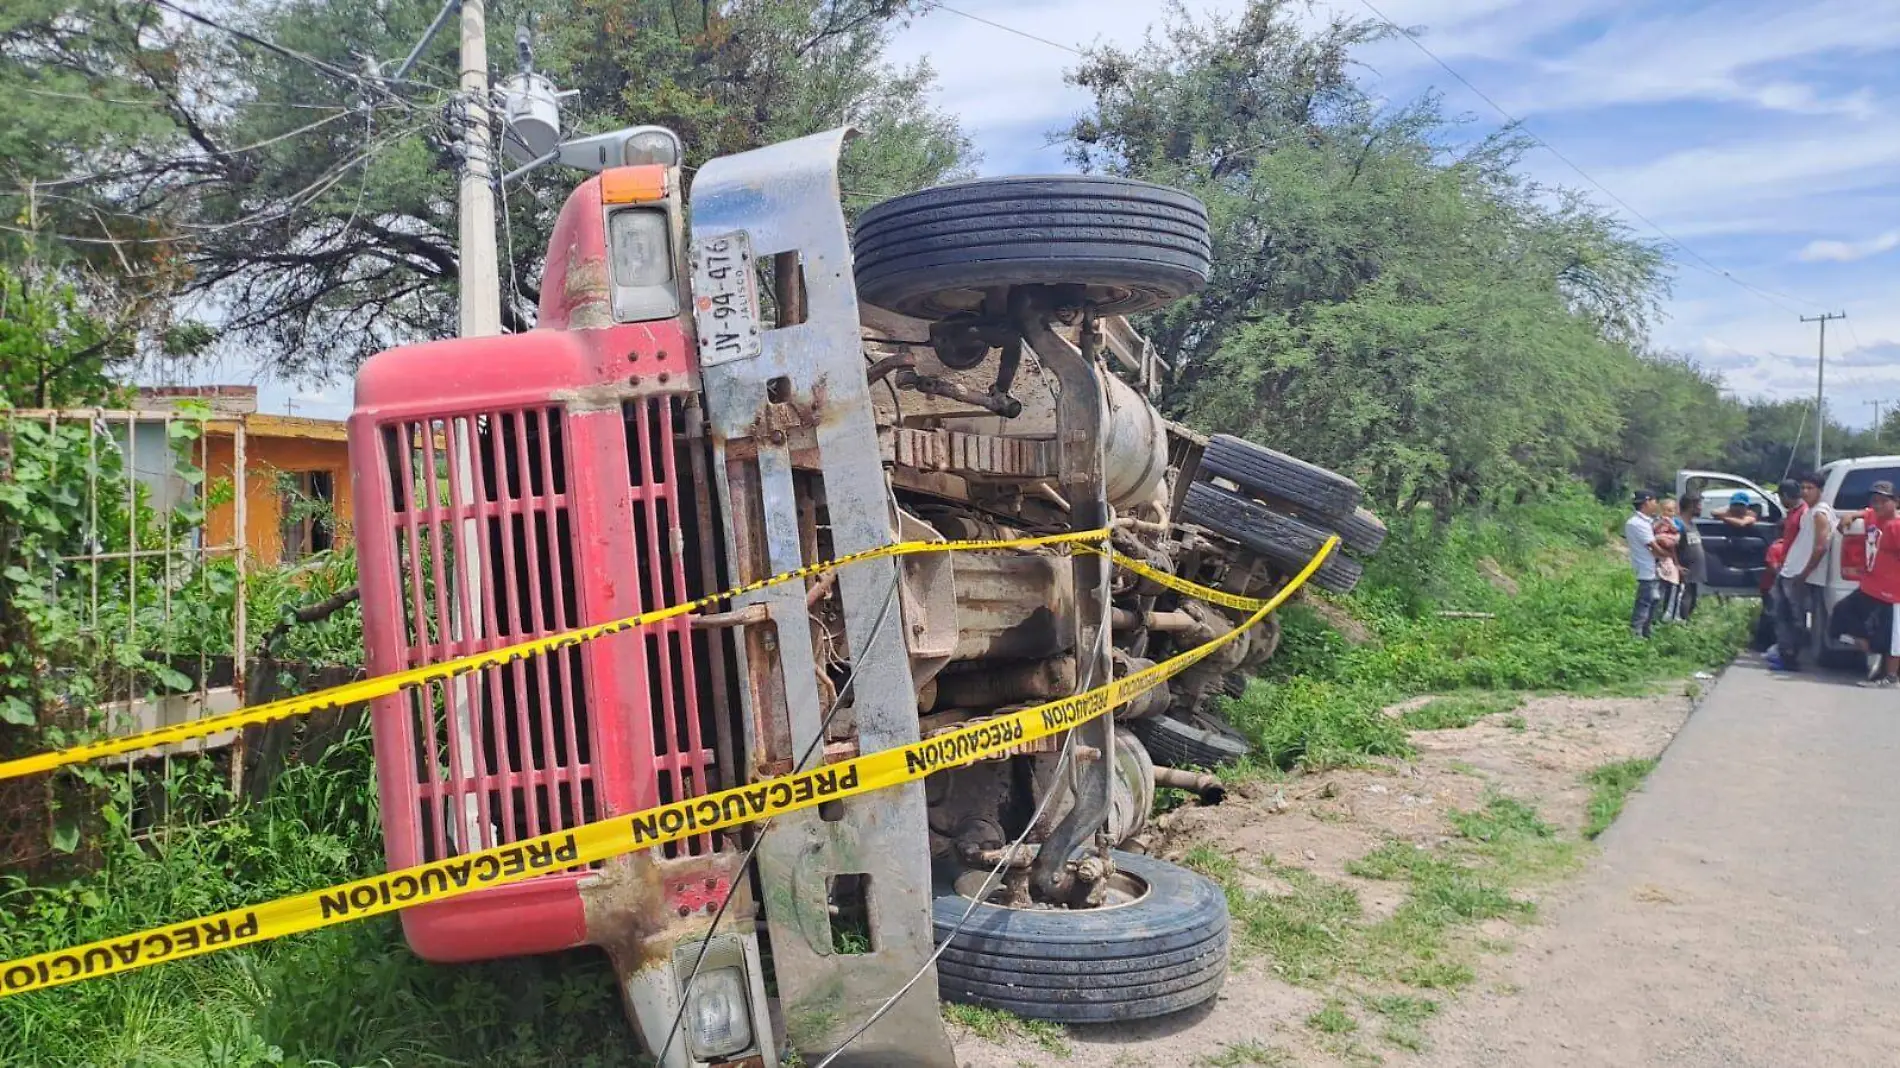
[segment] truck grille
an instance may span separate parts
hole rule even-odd
[[[719,586],[719,527],[701,504],[709,501],[702,444],[681,440],[685,401],[675,394],[626,403],[620,411],[629,484],[616,487],[599,478],[598,454],[559,406],[533,406],[395,422],[379,428],[390,492],[405,666],[416,666],[497,648],[622,614],[630,592],[644,611],[697,597]],[[590,656],[580,648],[523,658],[404,694],[415,777],[416,860],[432,860],[594,821],[616,812],[720,789],[724,762],[715,753],[715,709],[723,708],[728,659],[722,635],[695,632],[684,617],[620,638],[619,693],[594,693]],[[577,531],[588,494],[625,494],[629,530]],[[615,554],[611,575],[583,574],[583,534],[590,550]],[[706,836],[667,847],[668,856],[713,852],[719,844]],[[616,588],[623,596],[615,606],[597,602]]]
[[[382,428],[395,514],[395,552],[403,594],[403,633],[409,667],[480,652],[579,625],[574,536],[569,518],[563,418],[558,408],[528,408],[413,422]],[[522,659],[408,693],[424,859],[430,860],[589,822],[600,817],[592,756],[593,728],[579,650]]]
[[[718,590],[717,566],[707,552],[722,536],[692,505],[713,499],[704,484],[704,466],[679,437],[684,411],[681,396],[661,396],[624,404],[635,556],[639,560],[640,602],[645,609],[677,604]],[[719,705],[710,672],[695,671],[696,664],[720,665],[726,658],[718,640],[694,632],[684,616],[642,631],[652,732],[652,767],[661,803],[697,796],[721,788],[710,743],[718,736],[712,714]],[[702,854],[715,848],[709,835],[664,846],[665,855]],[[679,492],[682,465],[696,484],[690,494]]]

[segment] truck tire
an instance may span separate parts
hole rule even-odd
[[[1217,996],[1228,969],[1229,921],[1224,891],[1207,877],[1155,858],[1116,851],[1113,855],[1126,901],[1097,909],[1015,909],[983,903],[970,912],[970,899],[954,889],[940,891],[932,905],[936,941],[948,942],[937,964],[940,994],[948,1000],[1006,1010],[1027,1018],[1067,1023],[1095,1023],[1155,1017],[1191,1008]],[[988,872],[972,871],[958,881],[973,893]],[[957,930],[967,910],[970,918]]]
[[[1199,716],[1200,724],[1193,724],[1165,715],[1132,721],[1128,725],[1157,765],[1176,768],[1201,767],[1211,769],[1237,762],[1250,754],[1253,748],[1245,737],[1211,717]]]
[[[856,285],[864,302],[918,319],[937,320],[981,308],[986,289],[1028,284],[1081,286],[1098,315],[1129,314],[1159,307],[1204,287],[1210,271],[1211,241],[1205,206],[1186,192],[1135,180],[1099,175],[991,178],[948,184],[894,198],[870,208],[858,219],[854,241]]]
[[[1252,495],[1286,504],[1294,510],[1335,521],[1346,521],[1354,517],[1363,492],[1354,480],[1314,464],[1231,435],[1221,434],[1210,437],[1202,457],[1201,470],[1204,475],[1227,479]]]
[[[1178,520],[1201,526],[1250,550],[1292,574],[1304,568],[1330,537],[1329,532],[1273,510],[1238,493],[1207,483],[1195,483],[1189,487]],[[1359,562],[1335,550],[1312,577],[1313,584],[1337,593],[1348,593],[1357,585],[1363,568]]]
[[[1358,556],[1372,556],[1381,548],[1387,536],[1387,528],[1377,516],[1367,509],[1360,507],[1351,515],[1333,521],[1333,528],[1340,535],[1342,547]]]

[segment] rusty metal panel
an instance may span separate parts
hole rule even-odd
[[[810,415],[833,553],[848,553],[896,541],[896,519],[883,469],[862,353],[849,241],[840,205],[836,160],[849,131],[837,130],[707,163],[693,181],[693,246],[705,251],[743,231],[758,262],[796,252],[805,287],[805,313],[782,316],[791,325],[760,329],[760,356],[703,366],[705,391],[724,487],[729,494],[728,538],[735,567],[772,570],[809,562],[800,541],[791,445],[797,435],[769,417]],[[925,964],[932,950],[927,822],[920,783],[845,802],[834,811],[791,814],[775,820],[758,853],[778,987],[791,1040],[807,1053],[831,1050]],[[897,601],[897,565],[887,560],[853,566],[838,577],[854,678],[851,709],[859,750],[868,753],[918,740],[916,699]],[[752,758],[803,757],[823,719],[803,587],[791,585],[760,595],[777,629],[778,677],[763,664],[748,662],[742,693],[758,742],[775,713],[789,722],[789,753],[755,747]],[[955,1065],[940,1017],[934,971],[928,971],[907,997],[838,1060],[841,1065]],[[868,875],[867,905],[872,925],[870,952],[843,957],[833,948],[828,907],[831,876]],[[746,516],[756,516],[763,532],[746,529]],[[762,650],[748,645],[748,661]]]
[[[898,465],[922,470],[1016,478],[1050,478],[1057,474],[1054,442],[1046,439],[1003,437],[942,429],[896,428],[891,434],[890,458]]]

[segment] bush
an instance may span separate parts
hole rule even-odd
[[[1262,679],[1228,707],[1229,717],[1280,766],[1326,764],[1406,753],[1405,729],[1467,723],[1516,702],[1516,691],[1599,692],[1646,685],[1725,662],[1740,648],[1753,618],[1753,605],[1706,602],[1692,624],[1663,626],[1648,643],[1630,637],[1627,622],[1633,582],[1621,552],[1610,548],[1612,532],[1623,516],[1573,488],[1491,513],[1460,516],[1440,525],[1424,508],[1392,524],[1392,534],[1355,594],[1334,600],[1370,632],[1370,640],[1356,646],[1323,620],[1310,604],[1294,604],[1282,612],[1282,646]],[[1409,696],[1456,693],[1466,708],[1441,707],[1399,723],[1381,710]]]

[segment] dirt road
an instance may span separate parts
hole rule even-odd
[[[1500,964],[1505,981],[1460,997],[1431,1027],[1432,1046],[1416,1063],[1438,1066],[1678,1065],[1683,1066],[1900,1065],[1900,696],[1855,689],[1849,679],[1782,679],[1746,662],[1731,669],[1681,731],[1646,786],[1602,840],[1602,854],[1570,891],[1547,904],[1544,922],[1523,932],[1521,947]]]

